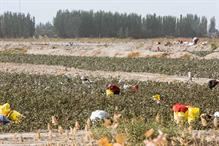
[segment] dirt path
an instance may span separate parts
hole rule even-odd
[[[97,146],[97,140],[92,139],[90,134],[84,130],[80,130],[73,134],[68,130],[67,130],[63,133],[62,134],[57,132],[49,132],[45,130],[41,130],[41,132],[35,133],[8,133],[0,134],[0,145],[3,146],[16,146],[20,145],[25,146],[45,146],[54,145],[58,146],[58,145],[79,146]],[[204,139],[203,138],[209,142],[212,141],[219,141],[219,130],[215,130],[211,129],[213,130],[193,130],[192,135],[193,138],[202,139]]]
[[[60,145],[73,146],[97,146],[97,141],[92,139],[86,131],[84,130],[77,131],[74,135],[72,132],[71,134],[69,130],[64,131],[64,133],[60,133],[56,131],[50,132],[49,132],[45,130],[41,130],[40,132],[34,133],[33,132],[27,133],[8,133],[0,134],[0,145],[3,146],[48,146],[56,146]]]
[[[62,66],[42,65],[25,64],[9,63],[0,63],[0,71],[2,72],[17,73],[38,74],[43,75],[43,74],[54,75],[62,75],[75,76],[80,75],[96,77],[111,78],[117,78],[125,80],[131,80],[146,81],[167,82],[184,82],[184,83],[188,82],[188,77],[178,76],[160,74],[152,73],[143,73],[125,72],[115,71],[117,72],[103,71],[95,71],[85,70],[73,68],[69,68]],[[208,82],[209,78],[194,78],[191,80],[195,83],[202,85]]]

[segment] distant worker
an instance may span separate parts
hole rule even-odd
[[[120,88],[115,84],[107,84],[106,89],[111,91],[113,94],[118,94],[116,95],[120,94]]]
[[[193,40],[193,45],[196,45],[198,43],[199,39],[196,37],[194,37]]]
[[[208,82],[208,87],[212,90],[215,86],[216,88],[216,86],[219,82],[219,81],[215,80],[211,80]]]

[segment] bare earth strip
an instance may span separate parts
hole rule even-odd
[[[82,76],[82,75],[95,77],[110,78],[119,78],[125,80],[149,81],[162,82],[182,82],[187,83],[188,81],[188,77],[169,75],[160,74],[152,73],[142,73],[126,72],[114,71],[116,72],[102,71],[95,71],[85,70],[73,68],[69,68],[62,66],[42,65],[27,64],[9,63],[0,63],[0,72],[17,73],[37,74],[41,75],[45,74],[50,75],[59,75],[78,76],[76,75]],[[208,82],[210,80],[207,78],[194,78],[191,80],[195,83],[202,85]]]
[[[63,133],[59,133],[56,131],[50,132],[43,130],[42,129],[40,133],[10,133],[0,134],[0,145],[3,146],[47,146],[51,145],[56,146],[60,145],[71,146],[75,145],[80,146],[96,146],[97,141],[90,138],[89,139],[88,133],[84,130],[77,131],[75,134],[71,134],[69,130],[67,130]]]
[[[70,134],[68,130],[64,132],[66,133],[61,134],[57,132],[48,133],[50,132],[44,130],[37,134],[38,133],[14,133],[0,134],[0,145],[3,146],[39,146],[58,145],[66,145],[71,146],[75,144],[75,145],[80,146],[97,146],[97,141],[92,139],[93,138],[89,138],[88,133],[84,130],[77,131],[74,135]],[[219,131],[217,130],[193,130],[192,135],[193,138],[202,139],[203,137],[208,141],[219,141]]]

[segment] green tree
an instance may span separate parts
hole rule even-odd
[[[216,31],[216,27],[215,29],[216,23],[215,17],[213,17],[210,19],[209,32],[210,33],[215,33]]]

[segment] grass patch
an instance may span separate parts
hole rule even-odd
[[[204,57],[209,54],[214,53],[211,51],[195,51],[191,52],[191,53],[200,57]]]
[[[7,49],[0,52],[0,53],[5,54],[26,54],[27,52],[27,48],[16,48],[12,49]]]
[[[149,129],[154,129],[154,133],[150,136],[150,138],[154,138],[158,136],[159,135],[158,130],[160,130],[167,134],[168,136],[169,137],[178,136],[180,131],[180,130],[176,124],[171,122],[167,125],[162,124],[154,121],[146,121],[144,118],[140,117],[134,117],[136,118],[128,119],[122,119],[119,125],[116,129],[108,128],[107,128],[103,126],[96,126],[92,127],[92,130],[91,130],[95,139],[100,139],[104,137],[108,137],[106,138],[111,141],[111,142],[116,140],[115,139],[116,135],[121,134],[123,134],[128,142],[130,143],[128,144],[143,144],[143,142],[146,138],[145,135],[146,131],[151,130]]]
[[[206,135],[202,138],[198,138],[191,135],[193,134],[184,127],[181,127],[181,128],[171,121],[169,121],[169,123],[162,124],[164,123],[158,123],[154,121],[147,121],[143,118],[139,117],[134,117],[136,118],[128,119],[122,119],[119,125],[116,129],[103,127],[105,126],[92,127],[92,133],[95,139],[99,140],[107,139],[109,143],[113,143],[117,141],[118,141],[118,135],[120,135],[120,142],[125,143],[128,145],[145,146],[144,141],[149,141],[155,145],[166,145],[170,146],[181,145],[191,145],[195,146],[202,145],[218,145],[218,143],[216,139],[207,140],[208,136]],[[160,138],[158,141],[158,137],[160,137]],[[161,136],[162,136],[164,137],[162,139]]]
[[[211,43],[211,47],[212,51],[216,50],[218,48],[217,44],[213,43]]]

